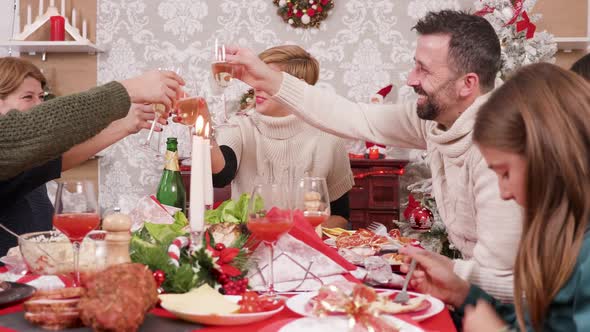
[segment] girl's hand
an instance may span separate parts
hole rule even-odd
[[[134,134],[138,132],[142,129],[150,129],[151,125],[151,121],[155,119],[155,114],[153,105],[149,104],[148,105],[140,104],[132,104],[128,113],[126,117],[119,120],[124,127],[126,131],[129,135]],[[161,125],[166,125],[167,123],[166,116],[161,116],[157,122]],[[159,126],[155,126],[154,131],[162,131],[162,128]]]
[[[449,304],[456,306],[460,306],[465,300],[468,294],[470,286],[468,282],[457,276],[453,271],[453,262],[449,258],[423,249],[412,247],[405,247],[400,249],[400,253],[407,255],[406,262],[401,268],[401,272],[407,272],[408,268],[408,264],[412,258],[416,259],[417,264],[410,283],[411,286],[421,293],[430,294]]]

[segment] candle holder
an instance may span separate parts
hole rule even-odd
[[[203,238],[205,233],[206,232],[202,230],[200,231],[195,231],[191,230],[189,236],[190,234],[190,252],[196,252],[203,248]]]

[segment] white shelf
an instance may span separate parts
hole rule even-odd
[[[570,52],[573,50],[586,50],[590,44],[590,37],[556,37],[554,39],[557,44],[559,50],[562,50],[566,52]]]
[[[13,40],[9,41],[0,41],[0,47],[10,47],[18,52],[24,53],[28,53],[32,55],[38,53],[86,53],[93,54],[103,52],[103,50],[99,49],[97,46],[90,42],[70,41],[20,41]]]

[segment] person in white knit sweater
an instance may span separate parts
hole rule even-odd
[[[500,300],[509,302],[513,300],[513,268],[516,250],[521,232],[522,210],[513,202],[503,201],[500,197],[495,174],[488,167],[479,150],[472,142],[472,128],[478,108],[488,97],[501,64],[499,40],[492,26],[483,18],[462,12],[446,10],[438,12],[430,12],[413,27],[418,34],[414,66],[406,82],[418,93],[418,100],[413,103],[389,105],[372,105],[351,102],[335,94],[309,85],[285,73],[277,73],[256,58],[250,50],[242,48],[230,48],[228,58],[230,62],[241,64],[246,68],[240,79],[259,90],[265,91],[295,114],[317,128],[343,137],[360,139],[398,147],[423,149],[427,151],[433,179],[433,193],[442,219],[446,226],[450,241],[462,252],[463,259],[447,261],[458,275],[482,288]]]
[[[229,121],[236,126],[219,130],[216,139],[219,146],[215,145],[212,150],[213,185],[217,187],[223,187],[231,183],[233,199],[244,193],[250,193],[256,183],[270,181],[287,185],[306,175],[325,178],[327,184],[332,216],[325,224],[330,225],[346,226],[350,211],[348,194],[354,183],[353,177],[343,139],[316,129],[290,113],[286,107],[275,101],[265,91],[255,90],[256,105],[255,111],[243,116],[235,116]],[[299,46],[285,45],[267,49],[259,55],[260,59],[278,73],[284,71],[311,85],[317,82],[319,75],[319,62]]]

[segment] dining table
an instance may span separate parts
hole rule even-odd
[[[238,330],[242,332],[271,332],[280,331],[282,327],[297,319],[303,318],[286,307],[277,314],[268,319],[250,324],[238,326],[206,326],[180,320],[171,313],[164,309],[158,306],[148,313],[144,322],[139,329],[140,332],[165,331],[173,331],[186,332],[190,331],[209,332],[217,332],[234,331]],[[24,318],[24,314],[22,301],[18,302],[12,303],[0,307],[0,332],[27,331],[35,332],[44,330],[27,322]],[[451,318],[449,310],[446,308],[439,313],[416,324],[425,331],[430,332],[455,332],[457,331]],[[64,330],[70,332],[80,332],[91,331],[91,328],[73,328]],[[4,269],[0,267],[0,273]]]

